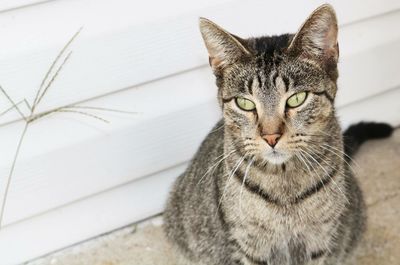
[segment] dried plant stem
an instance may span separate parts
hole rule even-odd
[[[105,111],[110,112],[114,112],[128,114],[135,114],[138,112],[125,111],[116,109],[106,108],[96,107],[86,106],[82,106],[69,105],[57,108],[44,112],[34,115],[31,117],[29,117],[27,121],[30,123],[35,121],[39,119],[54,113],[64,112],[75,113],[90,117],[104,122],[109,123],[109,121],[97,115],[86,112],[80,111],[74,109],[89,109]]]
[[[137,114],[138,112],[129,111],[114,109],[110,108],[96,107],[91,106],[73,105],[69,105],[64,107],[65,108],[85,109],[98,110],[102,111],[111,112],[112,112],[128,114]]]
[[[3,226],[3,222],[4,212],[8,196],[8,192],[10,187],[11,181],[11,176],[13,175],[15,168],[18,156],[24,139],[28,128],[29,124],[30,123],[26,122],[23,130],[18,143],[16,151],[14,155],[13,160],[9,174],[7,179],[6,180],[5,190],[3,195],[3,199],[1,204],[0,213],[0,228],[4,227]]]
[[[5,190],[3,194],[3,199],[1,203],[0,214],[0,229],[2,228],[4,213],[12,178],[19,155],[21,147],[30,124],[42,118],[54,113],[64,112],[78,114],[99,120],[106,123],[110,121],[96,115],[81,110],[94,110],[112,112],[132,114],[137,113],[135,112],[107,108],[77,105],[69,105],[57,108],[37,114],[35,112],[36,108],[40,103],[59,74],[71,56],[72,52],[69,52],[65,57],[58,68],[54,71],[56,66],[67,49],[73,41],[80,33],[81,29],[79,29],[66,44],[58,54],[52,63],[41,83],[36,93],[35,97],[31,106],[26,99],[16,102],[12,99],[4,89],[0,85],[0,90],[8,100],[12,106],[4,111],[0,113],[0,117],[14,108],[24,121],[25,125],[21,135],[15,152],[10,170],[6,180]],[[24,102],[30,111],[30,115],[27,118],[18,106]],[[50,75],[54,72],[54,75]]]
[[[31,108],[29,117],[26,117],[15,102],[0,85],[0,89],[5,96],[11,104],[17,111],[24,120],[25,124],[23,131],[19,140],[12,164],[8,175],[6,180],[6,184],[2,202],[0,210],[0,229],[2,228],[4,213],[5,208],[9,190],[16,163],[20,152],[21,147],[30,123],[36,120],[35,118],[35,110],[38,105],[43,98],[54,81],[70,57],[72,52],[69,52],[61,64],[57,69],[54,75],[51,77],[49,82],[45,85],[57,63],[70,45],[73,41],[80,33],[81,29],[79,29],[66,44],[62,49],[56,56],[42,81],[40,86],[37,92]],[[47,115],[41,115],[42,118]]]
[[[41,101],[42,100],[44,96],[47,92],[49,88],[57,77],[60,72],[63,68],[65,64],[71,56],[72,52],[69,52],[59,67],[56,71],[52,78],[50,80],[46,87],[44,89],[42,93],[34,104],[33,104],[31,113],[33,114],[36,107]]]
[[[12,106],[13,109],[14,107],[25,121],[27,120],[27,119],[23,113],[20,109],[18,105],[14,101],[8,94],[1,85],[0,88],[0,90],[6,97],[10,102]]]
[[[67,49],[75,39],[80,33],[82,29],[82,26],[72,37],[64,46],[53,61],[50,67],[46,73],[37,92],[34,100],[32,106],[31,112],[35,112],[34,111],[38,103],[39,98],[41,94],[41,90],[44,88],[46,80],[47,80],[54,68],[57,63],[61,57]],[[43,98],[43,94],[42,92],[42,96]]]
[[[96,115],[91,114],[86,112],[71,110],[67,110],[61,109],[56,112],[66,112],[79,114],[93,118],[94,118],[103,122],[108,123],[109,123],[109,121]]]
[[[6,109],[0,113],[0,117],[4,115],[10,111],[14,109],[16,109],[16,107],[14,106],[17,106],[18,106],[22,104],[22,103],[26,103],[28,102],[24,99],[25,100],[21,100],[15,104],[16,105],[10,107]],[[27,105],[30,110],[29,104]]]

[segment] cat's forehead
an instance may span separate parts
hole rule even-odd
[[[310,89],[318,85],[323,79],[320,69],[316,66],[305,61],[292,60],[284,56],[280,55],[276,57],[269,58],[263,55],[254,58],[251,62],[241,65],[236,73],[233,73],[238,81],[240,86],[245,86],[250,93],[254,91],[262,92],[263,95],[280,94],[290,91],[304,90],[305,88]]]

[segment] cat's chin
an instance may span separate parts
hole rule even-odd
[[[264,155],[264,157],[268,162],[272,164],[279,165],[284,163],[289,160],[291,156],[287,154],[277,151],[270,151]]]

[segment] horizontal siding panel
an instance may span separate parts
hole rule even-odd
[[[350,25],[341,30],[339,36],[340,52],[339,67],[340,73],[339,84],[340,92],[338,95],[338,105],[340,106],[348,104],[387,90],[396,87],[400,84],[400,75],[397,73],[400,68],[400,53],[397,51],[400,46],[400,33],[397,28],[400,23],[400,12],[392,12],[392,13]]]

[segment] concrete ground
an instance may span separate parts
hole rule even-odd
[[[371,141],[363,145],[355,159],[354,169],[361,184],[368,209],[368,228],[364,239],[357,253],[357,265],[389,265],[400,264],[400,136],[400,129],[397,129],[391,138],[383,140]],[[174,265],[172,255],[163,235],[161,225],[161,216],[144,223],[130,226],[67,249],[38,260],[27,263],[27,265],[158,265]]]

